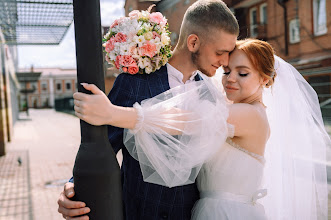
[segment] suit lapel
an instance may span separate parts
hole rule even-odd
[[[166,65],[162,67],[157,71],[155,72],[150,74],[150,77],[148,77],[148,81],[150,93],[151,93],[151,97],[153,97],[161,93],[170,89],[168,76],[167,69]]]

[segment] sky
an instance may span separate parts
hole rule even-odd
[[[76,68],[75,40],[74,33],[74,24],[72,23],[67,32],[63,40],[59,45],[45,46],[18,46],[18,58],[19,68],[30,68],[32,64],[35,68],[42,67],[49,67],[72,68]],[[100,0],[101,7],[101,20],[102,26],[110,26],[113,21],[117,18],[124,16],[124,0]]]

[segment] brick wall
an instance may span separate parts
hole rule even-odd
[[[331,31],[329,26],[328,33],[320,36],[314,36],[313,11],[313,5],[312,0],[290,1],[286,3],[288,19],[287,20],[288,24],[293,18],[294,20],[297,16],[300,20],[300,42],[291,44],[290,42],[288,48],[289,52],[288,56],[285,56],[284,49],[285,49],[284,40],[284,33],[283,8],[279,6],[276,2],[272,0],[268,0],[268,26],[273,28],[268,29],[268,40],[274,47],[279,55],[287,59],[293,59],[299,57],[325,53],[326,51],[331,49],[330,38],[331,40]],[[331,24],[331,1],[326,1],[327,24]]]

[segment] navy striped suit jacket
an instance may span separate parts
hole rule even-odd
[[[108,134],[109,140],[116,153],[121,149],[123,154],[123,163],[121,168],[122,174],[123,192],[124,214],[126,220],[151,220],[162,219],[185,220],[189,220],[191,216],[191,211],[195,202],[199,199],[199,195],[196,184],[192,184],[183,186],[170,188],[154,184],[144,182],[140,168],[139,162],[134,159],[128,152],[123,143],[123,129],[111,126],[108,126]],[[120,74],[115,81],[114,85],[108,96],[108,97],[113,104],[126,107],[132,107],[135,102],[140,103],[142,100],[153,97],[169,89],[168,75],[166,66],[163,66],[161,69],[151,74],[140,74],[132,75],[124,73]],[[199,75],[195,80],[200,80]]]

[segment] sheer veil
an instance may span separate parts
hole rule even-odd
[[[264,103],[267,107],[267,113],[271,131],[271,135],[267,143],[265,155],[266,161],[264,184],[268,191],[268,196],[262,199],[268,218],[269,219],[287,219],[292,220],[297,219],[304,220],[327,219],[328,213],[328,199],[326,165],[326,148],[331,146],[330,138],[325,129],[323,122],[316,92],[312,88],[295,68],[280,58],[275,55],[275,70],[277,74],[274,85],[270,88],[265,90],[263,96]]]

